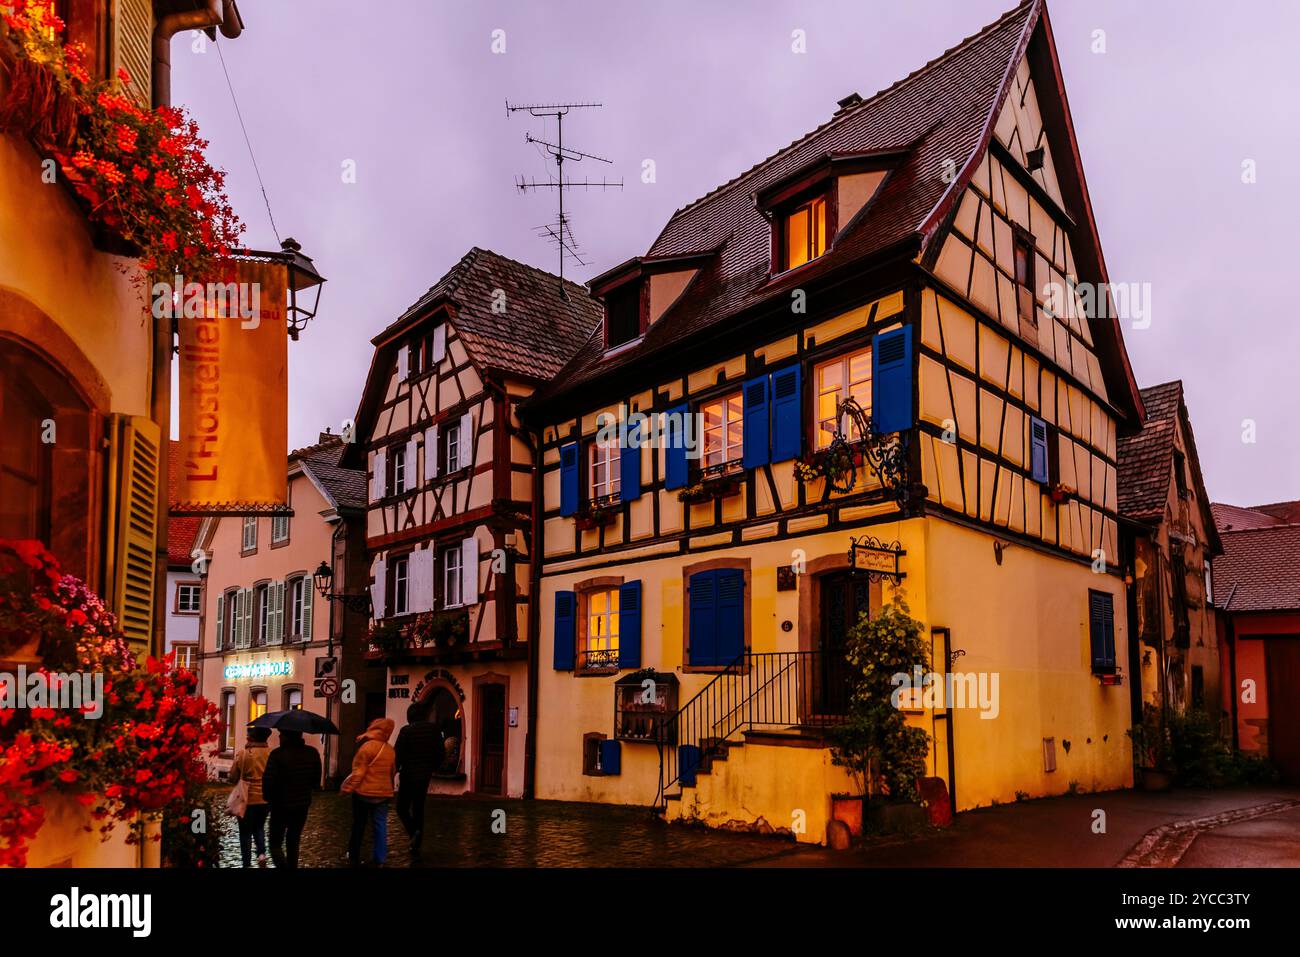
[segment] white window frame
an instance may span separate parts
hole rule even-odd
[[[403,494],[408,490],[407,479],[407,462],[406,449],[403,447],[392,450],[391,461],[393,481],[393,494]]]
[[[464,604],[463,585],[463,555],[462,546],[458,545],[443,548],[441,557],[443,576],[443,608],[449,608],[459,607]]]
[[[461,428],[459,421],[447,426],[445,430],[446,438],[446,466],[445,473],[450,474],[456,472],[462,467],[461,456],[462,451]]]
[[[245,516],[243,522],[241,544],[241,550],[245,552],[255,550],[257,546],[257,516]]]
[[[393,616],[408,614],[409,598],[409,555],[404,555],[393,559]]]
[[[172,649],[176,654],[173,664],[174,671],[183,669],[193,673],[195,660],[197,656],[197,647],[194,643],[175,644]]]
[[[619,648],[621,593],[618,587],[591,591],[584,595],[584,606],[585,624],[583,645],[580,649],[580,670],[608,670],[617,668],[617,657]],[[591,662],[593,653],[601,655],[601,660],[595,663]],[[594,642],[598,642],[603,646],[595,649]],[[597,611],[597,606],[603,606],[602,610]],[[598,622],[602,627],[595,627]]]
[[[741,392],[737,391],[702,403],[700,409],[703,425],[703,451],[701,464],[705,469],[731,465],[739,465],[743,458],[744,437],[743,432],[744,415]],[[711,427],[709,423],[709,411],[716,408],[719,418],[719,424]],[[718,444],[711,449],[711,439]],[[733,431],[737,437],[732,441]]]
[[[835,393],[837,402],[847,395],[853,395],[867,416],[871,414],[872,365],[872,349],[868,348],[843,354],[835,358],[814,364],[814,441],[817,451],[829,447],[836,425],[833,417],[824,419],[821,412],[822,398]],[[839,367],[838,381],[833,388],[823,388],[823,370],[829,370],[835,366]],[[864,377],[850,379],[853,360],[863,358],[866,372]],[[851,424],[845,416],[838,424],[841,430],[847,430]],[[855,436],[859,440],[865,436]]]
[[[589,444],[588,463],[588,478],[590,496],[593,501],[604,499],[617,499],[620,493],[621,483],[621,452],[617,439],[605,442],[595,439]]]
[[[271,522],[271,543],[276,544],[283,543],[289,539],[289,521],[290,517],[287,515],[273,515]]]
[[[201,610],[202,598],[202,587],[201,583],[182,582],[177,584],[176,614],[199,614]],[[181,600],[183,596],[191,592],[193,596],[192,603]]]

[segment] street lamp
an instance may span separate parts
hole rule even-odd
[[[368,613],[370,609],[370,595],[365,592],[359,594],[353,593],[333,592],[331,588],[333,575],[332,570],[328,562],[323,560],[312,575],[317,590],[321,597],[332,602],[336,601],[342,602],[347,609],[359,613]]]
[[[291,340],[298,341],[299,333],[316,314],[321,290],[325,279],[317,272],[311,259],[302,253],[300,244],[290,236],[281,242],[281,255],[287,266],[289,275],[289,302],[286,320],[288,334]],[[314,288],[314,294],[304,295],[300,303],[299,292],[307,293]],[[306,305],[310,297],[310,306]]]

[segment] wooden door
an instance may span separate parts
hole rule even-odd
[[[506,740],[505,715],[505,686],[501,684],[483,684],[478,687],[479,700],[478,755],[475,787],[478,792],[489,794],[503,794],[503,776]]]
[[[824,576],[820,581],[820,605],[818,648],[820,654],[817,661],[814,708],[818,715],[841,715],[846,712],[848,701],[847,677],[844,653],[849,632],[857,622],[862,613],[870,611],[870,584],[867,576],[850,572],[841,572]]]
[[[1266,648],[1268,711],[1268,735],[1270,756],[1281,772],[1284,782],[1300,784],[1300,697],[1294,690],[1300,686],[1300,637],[1270,637],[1264,639]]]

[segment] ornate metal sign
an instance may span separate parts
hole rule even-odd
[[[907,506],[910,490],[908,484],[908,433],[881,434],[877,431],[870,417],[851,396],[837,403],[837,421],[840,425],[827,452],[828,461],[834,461],[836,456],[845,457],[852,462],[854,453],[860,454],[865,461],[879,476],[884,487],[892,492],[899,506],[903,508]],[[835,477],[828,476],[828,480],[835,491],[846,493],[851,491],[856,483],[856,468],[846,468]],[[848,434],[855,434],[857,438],[851,442]],[[846,421],[852,428],[845,428]]]
[[[906,553],[899,542],[885,543],[868,534],[851,540],[849,559],[851,568],[856,572],[866,574],[873,582],[888,577],[897,582],[902,580],[907,574],[901,570],[900,560]]]

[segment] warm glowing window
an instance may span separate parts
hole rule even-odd
[[[586,669],[617,668],[619,657],[618,649],[619,629],[619,593],[618,588],[592,592],[587,595],[587,625],[584,646],[581,650],[580,667]]]
[[[235,717],[236,699],[234,690],[224,690],[221,696],[222,703],[221,708],[221,750],[226,752],[234,750],[235,738]]]
[[[250,723],[268,712],[267,703],[267,692],[263,689],[251,691],[249,702],[249,721]]]
[[[616,497],[620,489],[620,451],[617,440],[603,441],[597,439],[590,444],[590,488],[592,500],[597,500]]]
[[[193,673],[195,661],[196,646],[192,644],[176,644],[173,649],[175,653],[173,668],[178,671],[184,670]]]
[[[704,404],[701,409],[704,441],[702,463],[704,468],[719,468],[741,461],[743,450],[743,413],[741,392],[730,395]]]
[[[822,196],[813,199],[797,207],[782,218],[782,269],[792,269],[820,256],[826,251],[827,215],[826,198]]]
[[[839,401],[846,397],[854,398],[868,416],[871,410],[871,396],[872,356],[870,348],[820,364],[816,368],[817,406],[816,447],[820,450],[830,445],[837,427],[836,416]],[[852,427],[847,417],[837,425],[851,441],[863,437],[856,434],[847,434]]]

